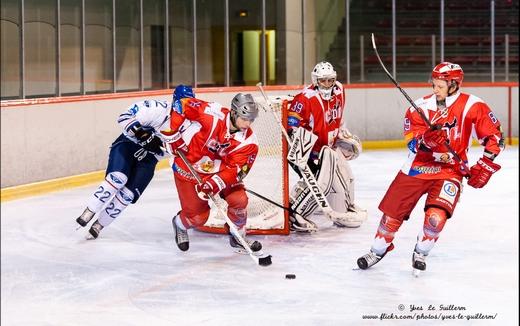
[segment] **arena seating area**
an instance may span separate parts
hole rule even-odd
[[[435,1],[424,2],[412,0],[396,0],[396,69],[400,80],[409,81],[425,81],[432,66],[441,59],[440,26],[440,13],[439,2]],[[467,80],[489,81],[491,69],[491,45],[490,0],[474,0],[470,2],[456,1],[446,1],[444,32],[444,60],[460,63],[467,74]],[[350,30],[351,82],[369,82],[381,77],[382,71],[372,49],[370,38],[371,33],[375,33],[378,49],[387,67],[391,70],[392,58],[392,1],[376,0],[362,1],[353,1],[350,8],[351,18]],[[518,61],[519,57],[518,34],[518,22],[519,0],[496,0],[495,5],[495,81],[505,80],[506,44],[506,35],[508,36],[509,56],[509,80],[518,79]],[[344,52],[345,28],[340,26],[334,43],[330,48],[326,58],[338,67],[339,78],[344,74],[345,58]],[[435,54],[432,59],[432,37],[434,37]],[[362,35],[364,44],[360,44]]]

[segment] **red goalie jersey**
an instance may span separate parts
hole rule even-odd
[[[437,109],[437,103],[435,95],[430,95],[415,101],[416,106],[421,108],[432,124],[440,124],[447,133],[449,138],[449,144],[462,160],[467,163],[467,151],[471,143],[472,134],[475,134],[480,144],[485,147],[484,154],[493,158],[499,154],[504,147],[504,143],[500,123],[488,106],[479,98],[473,95],[462,93],[457,93],[446,98],[446,110]],[[461,181],[463,174],[459,165],[444,145],[429,149],[422,144],[422,136],[428,128],[418,112],[411,106],[406,113],[404,121],[404,135],[411,152],[407,161],[401,169],[403,173],[422,179],[447,179],[454,178]]]
[[[320,95],[319,91],[312,85],[307,87],[292,100],[288,115],[288,122],[289,130],[293,128],[302,127],[314,133],[318,138],[312,150],[312,155],[317,157],[320,151],[323,146],[332,146],[338,134],[341,123],[345,98],[344,90],[342,84],[336,81],[333,87],[331,100],[324,100]]]
[[[251,169],[258,153],[258,145],[256,137],[251,129],[230,133],[230,110],[217,103],[204,101],[193,98],[181,99],[182,113],[173,112],[171,119],[171,131],[181,131],[182,136],[188,147],[186,158],[200,174],[204,181],[211,177],[216,180],[220,189],[239,183]],[[182,179],[197,183],[180,157],[175,157],[173,167],[174,172]]]

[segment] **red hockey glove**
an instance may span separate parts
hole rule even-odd
[[[483,157],[478,160],[476,164],[471,167],[470,172],[470,176],[467,183],[471,186],[475,188],[481,188],[485,186],[488,182],[492,175],[494,173],[500,170],[501,166],[495,163],[486,157]]]
[[[187,152],[187,146],[183,139],[181,134],[180,132],[166,131],[161,131],[161,133],[166,142],[170,147],[172,153],[173,153],[178,150],[180,150],[184,152]]]
[[[448,138],[447,131],[443,130],[441,125],[434,125],[426,131],[423,135],[422,140],[423,144],[430,149],[431,149],[444,145]]]
[[[209,196],[211,195],[213,196],[217,194],[220,190],[216,183],[213,179],[209,179],[204,183],[195,185],[195,189],[200,199],[205,200],[209,200]]]

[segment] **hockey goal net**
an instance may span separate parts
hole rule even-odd
[[[287,211],[251,193],[254,192],[284,207],[289,207],[289,191],[288,168],[286,159],[287,153],[287,143],[282,133],[280,125],[263,97],[255,97],[255,101],[261,106],[259,114],[252,125],[259,144],[259,152],[252,169],[244,179],[244,183],[246,188],[249,201],[248,208],[248,217],[246,226],[248,234],[289,234],[288,215]],[[286,126],[288,97],[269,96],[273,111],[284,126]],[[218,216],[216,208],[212,207],[209,220],[198,230],[217,233],[223,232],[224,219]],[[221,200],[222,205],[227,208],[226,202]]]

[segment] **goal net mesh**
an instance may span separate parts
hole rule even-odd
[[[246,227],[249,234],[288,234],[288,216],[286,211],[255,195],[251,191],[269,199],[274,202],[286,207],[289,207],[288,192],[288,171],[286,159],[287,147],[279,121],[285,126],[287,118],[287,97],[268,96],[272,106],[267,104],[263,97],[255,97],[255,101],[260,105],[260,112],[251,127],[256,135],[259,147],[258,155],[252,168],[243,181],[246,188],[249,201],[247,210],[248,216]],[[224,218],[218,216],[216,207],[212,207],[209,219],[201,230],[211,232],[223,232]],[[219,199],[223,207],[227,208],[226,201]]]

